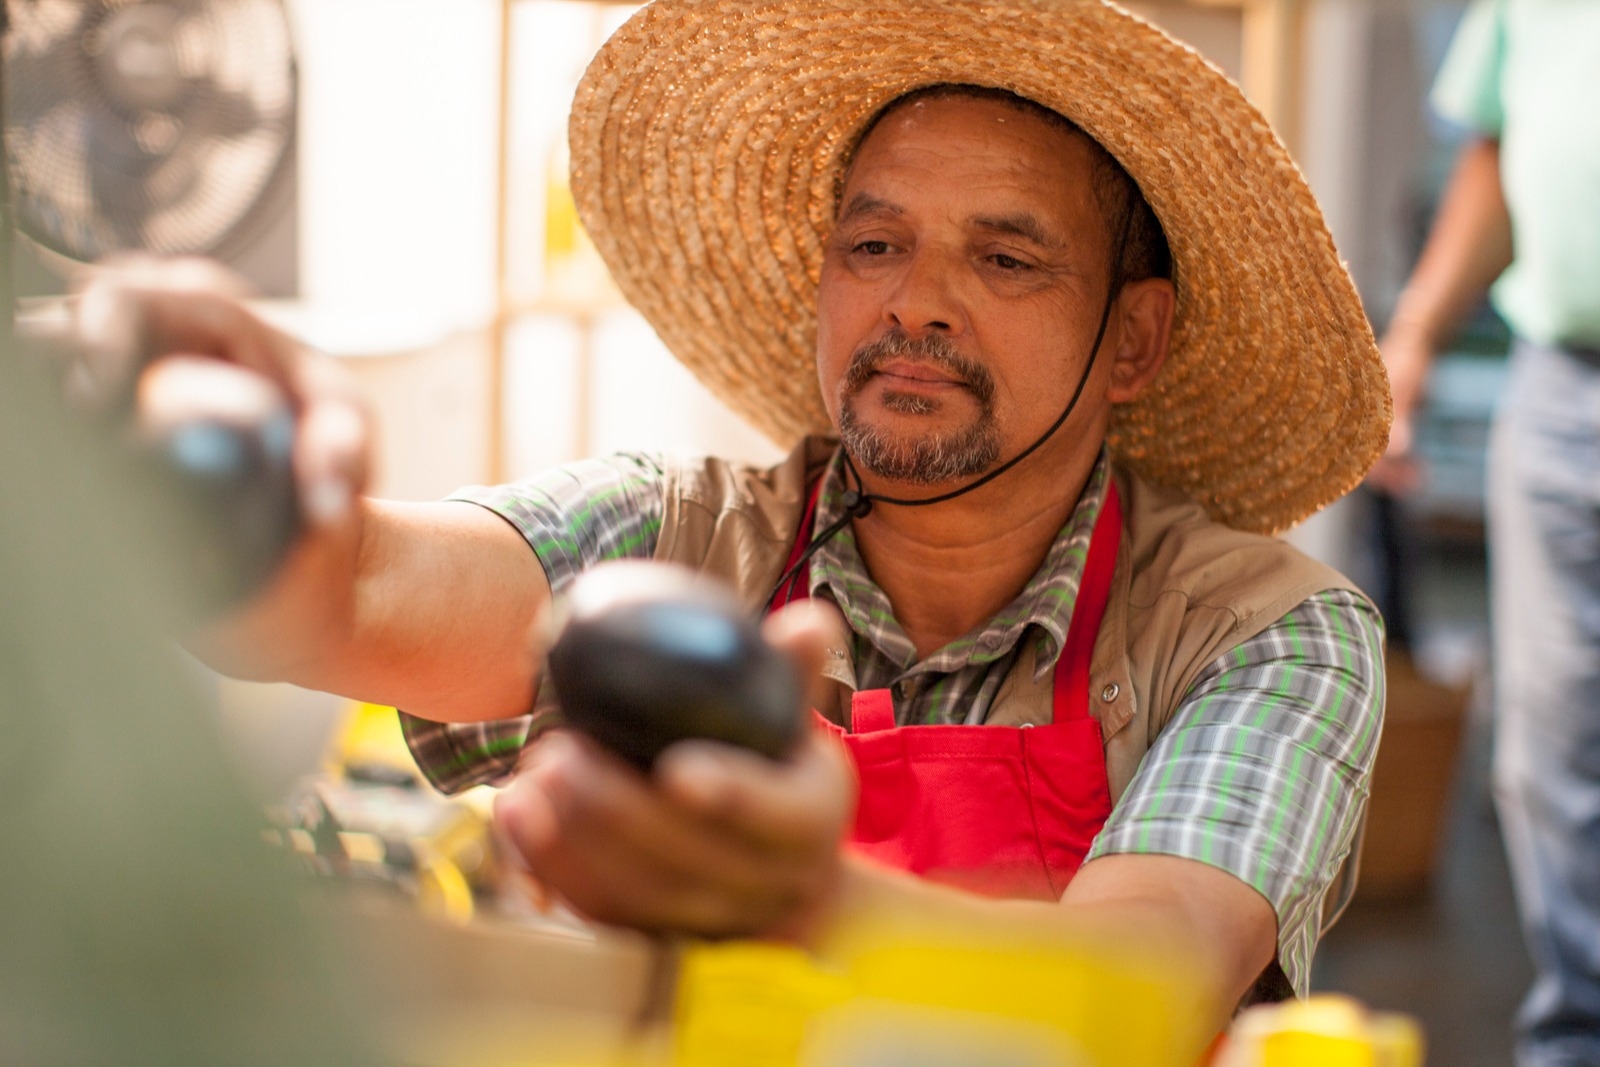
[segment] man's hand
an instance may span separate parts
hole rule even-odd
[[[843,749],[819,731],[810,731],[795,753],[782,764],[715,742],[682,742],[663,753],[649,779],[582,736],[559,730],[533,744],[516,781],[496,802],[500,831],[523,858],[534,877],[586,916],[606,924],[715,937],[769,934],[800,937],[828,912],[838,888],[841,840],[854,807],[853,779]]]
[[[1387,449],[1368,474],[1368,482],[1393,495],[1402,495],[1416,489],[1421,483],[1422,473],[1414,453],[1414,419],[1424,395],[1427,375],[1436,353],[1424,331],[1397,323],[1379,343],[1389,377],[1394,412]]]
[[[840,845],[855,808],[855,778],[842,746],[819,730],[808,730],[794,753],[781,762],[712,742],[681,742],[662,753],[648,778],[582,736],[559,730],[531,745],[515,783],[499,798],[495,811],[502,835],[521,856],[536,879],[588,917],[608,924],[717,937],[766,934],[802,939],[828,916],[839,890]],[[816,606],[801,604],[770,619],[765,633],[801,661],[808,677],[814,677],[832,628]]]
[[[69,401],[81,408],[107,410],[130,397],[137,421],[157,415],[165,400],[181,395],[189,409],[203,410],[212,381],[200,360],[213,360],[258,374],[284,395],[296,418],[293,464],[304,531],[282,566],[259,594],[190,642],[197,652],[221,670],[247,677],[283,677],[339,633],[347,632],[353,608],[351,579],[362,538],[362,512],[357,499],[366,486],[371,463],[369,414],[353,381],[338,366],[263,322],[242,304],[242,283],[216,264],[198,259],[161,260],[141,257],[119,260],[95,269],[72,302],[73,322],[61,348],[71,356],[63,377]]]
[[[366,487],[371,464],[369,414],[352,379],[333,363],[260,320],[242,304],[243,283],[211,261],[192,259],[161,260],[141,257],[114,261],[95,269],[74,300],[76,360],[65,378],[71,398],[81,406],[104,406],[129,391],[147,367],[166,356],[200,356],[230,363],[262,375],[284,391],[298,420],[295,464],[303,505],[314,528],[335,525],[349,519],[355,497]]]
[[[1389,374],[1394,408],[1394,421],[1387,453],[1372,470],[1367,480],[1392,493],[1406,493],[1420,482],[1420,472],[1412,454],[1413,418],[1423,397],[1428,369],[1435,355],[1492,282],[1513,260],[1513,235],[1500,178],[1498,140],[1484,139],[1469,144],[1458,159],[1423,253],[1399,299],[1391,323],[1380,345]]]

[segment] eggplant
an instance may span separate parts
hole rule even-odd
[[[635,561],[601,564],[575,579],[559,607],[555,639],[547,654],[546,672],[567,723],[647,773],[662,749],[684,739],[704,739],[734,745],[780,761],[795,747],[803,729],[803,685],[790,659],[763,639],[756,624],[722,585],[679,566]]]
[[[131,449],[161,501],[155,535],[183,560],[201,605],[210,612],[237,605],[264,586],[288,556],[304,526],[292,467],[296,420],[286,398],[266,377],[216,360],[170,356],[149,366],[138,380],[139,405]]]

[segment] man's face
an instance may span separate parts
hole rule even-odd
[[[882,478],[923,486],[974,476],[1028,447],[1061,414],[1088,358],[1107,293],[1111,239],[1094,191],[1095,158],[1086,139],[998,101],[955,97],[914,102],[888,115],[860,147],[842,194],[839,219],[826,251],[819,295],[818,372],[828,412],[855,460]],[[1082,406],[1096,404],[1090,389]]]

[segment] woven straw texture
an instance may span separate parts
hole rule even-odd
[[[1273,531],[1289,526],[1354,487],[1385,446],[1390,416],[1387,380],[1362,308],[1308,187],[1279,141],[1237,88],[1199,55],[1138,18],[1099,0],[658,0],[638,13],[604,46],[579,85],[570,125],[574,190],[581,218],[623,292],[677,357],[718,396],[781,444],[829,428],[814,374],[816,292],[842,161],[858,129],[887,102],[918,87],[951,82],[1003,87],[1064,114],[1101,142],[1137,180],[1169,236],[1179,296],[1171,356],[1151,390],[1115,413],[1109,444],[1120,460],[1152,481],[1186,491],[1221,521],[1242,529]]]

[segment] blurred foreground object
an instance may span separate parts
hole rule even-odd
[[[140,379],[140,419],[135,431],[138,448],[150,459],[169,494],[178,520],[170,530],[173,546],[192,560],[205,603],[220,606],[238,603],[265,583],[287,556],[301,527],[292,460],[295,420],[283,395],[265,377],[217,361],[197,358],[165,358],[148,368]]]
[[[263,375],[215,359],[170,356],[146,365],[143,351],[97,352],[66,320],[44,315],[19,317],[17,338],[24,358],[61,377],[67,400],[90,409],[104,437],[102,463],[118,468],[123,479],[150,500],[141,513],[153,521],[146,536],[172,558],[184,560],[196,610],[207,614],[238,603],[261,587],[287,557],[302,526],[293,468],[295,418],[282,391]],[[131,327],[117,344],[134,350],[141,346]]]
[[[1340,996],[1318,995],[1305,1001],[1252,1008],[1239,1017],[1232,1028],[1225,1048],[1218,1058],[1215,1067],[1422,1067],[1424,1060],[1424,1037],[1415,1020],[1403,1015],[1370,1013],[1355,1001]]]
[[[177,602],[193,594],[190,564],[145,535],[162,520],[100,436],[63,417],[50,383],[29,377],[8,345],[0,353],[0,490],[10,503],[0,511],[0,847],[10,859],[0,876],[0,1057],[9,1065],[164,1067],[193,1064],[359,1064],[372,1062],[332,958],[317,948],[284,870],[258,843],[258,820],[226,771],[213,715],[165,634]]]
[[[820,964],[795,948],[749,943],[696,947],[685,954],[675,1010],[674,1067],[733,1067],[751,1064],[866,1067],[912,1064],[954,1067],[1192,1067],[1212,1035],[1201,1033],[1198,988],[1179,967],[1138,950],[1114,953],[1088,945],[991,937],[953,930],[908,927],[891,916],[875,915],[853,926]]]

